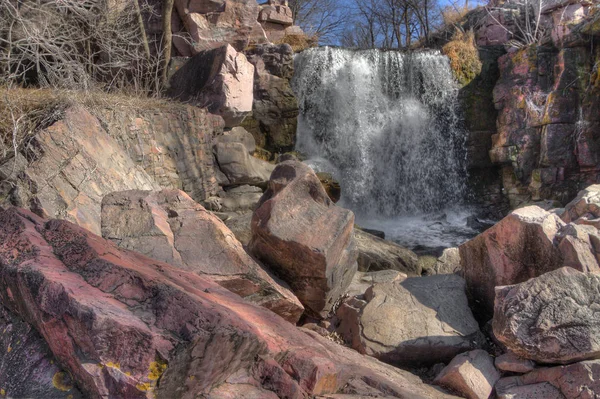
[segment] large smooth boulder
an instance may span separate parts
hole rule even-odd
[[[422,271],[418,260],[418,256],[412,251],[390,241],[385,240],[363,231],[359,229],[355,229],[354,233],[359,253],[358,260],[358,270],[363,272],[385,270],[389,269],[399,271],[405,273],[410,276],[420,276]]]
[[[468,295],[475,314],[482,323],[490,319],[493,313],[495,294],[494,290],[496,286],[516,284],[563,266],[561,253],[555,245],[555,240],[558,232],[565,224],[559,217],[536,206],[529,206],[514,211],[492,227],[459,247],[461,264],[466,282]]]
[[[336,331],[355,349],[362,353],[368,354],[388,363],[404,366],[431,365],[442,362],[448,362],[458,354],[480,347],[483,341],[483,337],[467,303],[464,280],[456,275],[439,275],[435,276],[408,278],[387,283],[375,284],[367,290],[362,300],[356,297],[342,304],[336,313],[341,322]]]
[[[116,192],[105,196],[102,205],[102,233],[104,238],[111,240],[122,248],[136,251],[154,259],[171,264],[182,269],[206,276],[231,291],[255,303],[273,311],[292,323],[296,323],[303,312],[303,306],[284,284],[277,282],[258,264],[247,254],[240,243],[222,221],[195,202],[183,192],[178,190],[164,190],[160,191],[134,191]]]
[[[314,171],[306,165],[296,161],[287,161],[277,165],[271,176],[268,187],[252,217],[252,238],[249,247],[253,254],[270,266],[272,270],[290,285],[293,291],[311,314],[320,317],[326,317],[334,305],[349,285],[357,269],[357,252],[353,234],[354,214],[350,211],[336,206],[328,197]]]
[[[244,300],[204,277],[120,248],[110,242],[66,221],[42,219],[28,211],[12,208],[0,214],[0,300],[12,312],[17,313],[38,331],[59,363],[70,373],[85,397],[96,399],[107,397],[135,399],[204,397],[224,398],[227,391],[235,397],[300,398],[339,393],[350,393],[348,389],[359,387],[358,396],[372,389],[381,396],[421,398],[426,399],[455,398],[422,383],[420,379],[410,373],[384,365],[307,331],[300,330],[277,315]]]
[[[497,397],[501,399],[568,399],[597,398],[600,391],[600,360],[591,360],[563,366],[537,369],[525,375],[501,378],[496,385]]]
[[[495,368],[491,356],[485,351],[480,349],[458,355],[444,368],[436,378],[434,382],[438,384],[449,388],[464,395],[468,399],[488,399],[492,392],[494,386],[500,378],[500,374]]]
[[[211,113],[222,116],[226,127],[233,127],[239,125],[252,110],[254,70],[254,66],[248,62],[245,55],[237,52],[231,45],[225,45],[217,48],[201,52],[189,59],[170,77],[168,95],[180,101],[187,102],[202,107],[206,107]]]
[[[220,184],[224,186],[252,184],[250,185],[264,184],[268,181],[275,166],[269,163],[248,154],[247,148],[243,143],[237,142],[232,142],[224,143],[220,142],[215,144],[213,149],[219,170],[223,173],[224,179]]]
[[[597,315],[599,310],[600,296],[600,274],[582,273],[568,266],[529,280],[523,283],[510,286],[497,287],[493,323],[493,332],[497,339],[518,356],[541,363],[557,363],[564,364],[583,360],[600,358],[600,319]]]

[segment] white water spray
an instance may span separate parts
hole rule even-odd
[[[304,51],[296,56],[292,86],[298,98],[300,107],[297,135],[297,150],[308,155],[313,167],[334,173],[341,183],[343,205],[361,215],[379,219],[436,213],[461,203],[466,190],[466,182],[464,142],[466,135],[459,127],[458,106],[458,87],[453,78],[447,58],[436,51],[404,52],[372,50],[357,51],[338,48],[322,47]]]

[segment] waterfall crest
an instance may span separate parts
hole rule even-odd
[[[436,51],[404,52],[372,50],[355,50],[327,47],[308,49],[297,55],[292,86],[299,100],[300,111],[297,134],[297,150],[308,155],[316,169],[328,169],[341,181],[344,206],[363,214],[384,217],[432,213],[461,202],[466,191],[464,161],[464,146],[465,134],[459,127],[457,90],[447,58]]]

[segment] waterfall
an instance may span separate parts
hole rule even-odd
[[[308,155],[314,168],[331,172],[341,181],[343,205],[360,214],[384,217],[435,213],[462,202],[466,190],[465,155],[464,147],[465,133],[459,127],[457,89],[447,58],[436,51],[403,52],[372,50],[355,50],[327,47],[308,49],[297,55],[295,61],[295,74],[291,84],[299,101],[300,111],[297,134],[297,150]]]

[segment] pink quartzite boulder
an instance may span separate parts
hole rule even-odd
[[[594,360],[581,362],[564,366],[537,369],[527,374],[520,376],[501,378],[496,385],[497,397],[501,399],[589,399],[596,399],[600,391],[600,361]]]
[[[459,247],[461,261],[470,301],[476,315],[482,322],[490,319],[492,315],[496,286],[515,284],[558,268],[562,266],[562,256],[554,241],[559,229],[565,224],[559,217],[536,206],[528,206],[514,211],[491,228]]]
[[[445,367],[435,379],[435,383],[442,385],[462,394],[468,399],[488,399],[496,382],[500,379],[500,374],[495,368],[491,357],[485,350],[474,350],[457,356]]]
[[[277,165],[271,176],[268,189],[261,199],[252,219],[252,239],[249,246],[254,255],[269,265],[271,269],[290,285],[293,291],[307,309],[316,316],[325,317],[349,285],[357,269],[357,253],[353,235],[354,217],[352,212],[337,206],[329,199],[318,178],[310,167],[297,161],[287,161]]]
[[[201,107],[206,107],[211,113],[222,116],[226,127],[233,127],[239,125],[252,110],[253,92],[254,66],[248,62],[244,54],[237,52],[231,45],[226,45],[213,49],[204,51],[191,58],[171,76],[167,94],[181,101],[188,102]]]
[[[367,389],[396,398],[448,399],[452,397],[423,384],[416,376],[364,357],[328,340],[298,329],[274,313],[250,303],[201,276],[120,248],[114,244],[66,221],[42,219],[28,211],[12,208],[0,213],[0,299],[5,307],[18,314],[38,331],[57,360],[69,372],[86,398],[224,398],[227,391],[230,397],[301,398],[338,393],[349,393],[350,388],[363,387],[356,393],[360,395]]]
[[[497,287],[493,323],[493,332],[497,339],[518,356],[541,363],[564,364],[584,360],[600,358],[600,319],[597,314],[600,301],[600,274],[580,272],[570,267],[564,267],[517,285]]]
[[[104,198],[102,206],[102,229],[103,237],[111,240],[122,248],[136,251],[154,259],[169,263],[182,269],[206,276],[222,286],[254,303],[266,307],[292,323],[296,323],[304,310],[297,298],[283,285],[277,282],[258,264],[247,254],[240,243],[222,221],[195,202],[183,192],[178,190],[146,191],[136,191],[115,192]]]
[[[533,361],[526,359],[520,357],[511,352],[509,352],[498,356],[495,360],[495,365],[498,370],[516,373],[526,373],[531,371],[535,368],[535,364]]]

